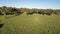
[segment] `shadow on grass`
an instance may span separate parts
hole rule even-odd
[[[0,28],[2,28],[4,24],[1,22],[1,19],[0,22]]]
[[[2,28],[4,24],[0,24],[0,28]]]

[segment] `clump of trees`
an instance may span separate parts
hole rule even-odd
[[[1,7],[0,8],[0,15],[4,15],[4,16],[8,15],[12,15],[16,14],[16,16],[21,14],[25,12],[27,15],[31,15],[35,13],[35,14],[39,14],[46,15],[44,14],[49,15],[53,15],[51,14],[59,15],[60,13],[60,9],[54,9],[56,10],[50,9],[40,9],[32,8],[34,9],[24,8],[19,8],[11,7],[3,6]]]

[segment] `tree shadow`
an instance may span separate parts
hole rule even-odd
[[[3,24],[1,20],[0,21],[0,28],[2,28],[4,24]]]
[[[0,28],[2,28],[4,24],[0,24]]]

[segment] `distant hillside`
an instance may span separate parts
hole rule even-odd
[[[0,7],[0,15],[15,15],[13,14],[19,15],[23,13],[27,13],[25,14],[30,15],[35,13],[36,14],[40,14],[45,15],[43,14],[49,15],[56,14],[54,15],[59,15],[60,13],[60,9],[54,9],[56,10],[52,9],[41,9],[31,8],[33,9],[25,8],[19,8],[11,7],[4,6]]]

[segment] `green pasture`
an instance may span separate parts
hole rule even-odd
[[[36,14],[30,15],[22,14],[18,16],[15,16],[11,17],[9,16],[11,18],[3,19],[3,16],[0,16],[0,19],[4,25],[2,26],[4,27],[0,28],[0,34],[60,34],[60,15],[52,15],[54,16],[50,15],[44,15]]]

